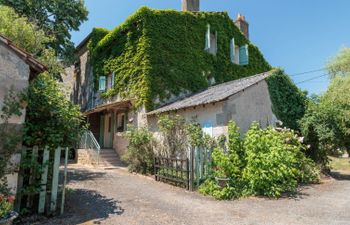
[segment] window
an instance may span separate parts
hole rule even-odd
[[[230,58],[232,63],[240,65],[248,65],[249,63],[249,54],[248,45],[245,45],[240,47],[235,45],[235,40],[233,39],[231,39],[230,48]]]
[[[117,114],[117,132],[121,132],[125,131],[126,125],[125,127],[126,123],[126,117],[125,113],[121,113],[123,114]]]
[[[217,32],[213,33],[211,30],[209,23],[207,26],[207,29],[205,41],[205,51],[206,51],[211,54],[216,55],[217,51]]]
[[[106,76],[100,76],[99,79],[99,91],[105,91],[106,89]]]
[[[108,132],[110,133],[111,132],[112,122],[112,118],[113,117],[109,116],[108,121]]]

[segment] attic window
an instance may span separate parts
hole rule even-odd
[[[209,23],[207,26],[207,30],[205,40],[205,51],[206,51],[211,54],[216,55],[217,51],[217,32],[212,32]]]

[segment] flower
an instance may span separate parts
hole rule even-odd
[[[9,196],[7,200],[8,200],[9,203],[14,204],[15,198],[15,196],[11,195],[13,196]]]

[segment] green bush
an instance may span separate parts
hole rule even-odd
[[[129,146],[128,146],[126,154],[121,158],[128,163],[129,171],[134,172],[145,174],[149,173],[153,173],[154,159],[154,153],[153,149],[154,143],[153,135],[145,128],[141,128],[129,127],[129,128],[125,135],[129,142]]]
[[[305,183],[309,183],[317,181],[319,176],[319,171],[314,162],[305,156],[306,147],[301,143],[301,139],[292,130],[276,130],[271,127],[262,130],[257,123],[254,123],[246,135],[245,139],[242,141],[239,134],[238,129],[234,123],[230,121],[229,130],[228,151],[225,152],[222,148],[216,148],[213,154],[214,171],[213,176],[203,183],[199,189],[200,192],[206,195],[210,195],[218,199],[229,199],[252,195],[275,197],[280,197],[283,193],[290,192],[295,192],[299,184]],[[224,177],[229,178],[229,181],[225,187],[221,187],[215,180],[215,178]]]
[[[244,149],[246,153],[247,164],[243,172],[243,178],[248,184],[248,192],[254,195],[261,195],[271,197],[280,197],[282,193],[289,192],[295,192],[299,183],[305,183],[317,180],[317,173],[315,174],[313,169],[315,166],[312,161],[305,156],[303,152],[305,147],[300,142],[297,135],[293,131],[287,130],[278,131],[270,127],[265,130],[260,129],[258,124],[254,123],[246,135],[244,143]]]

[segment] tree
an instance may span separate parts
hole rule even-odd
[[[331,76],[331,83],[327,91],[322,95],[317,98],[310,98],[305,116],[299,122],[303,136],[305,137],[305,141],[310,145],[310,149],[307,153],[313,160],[325,167],[328,165],[328,154],[340,154],[345,150],[350,151],[350,75],[350,49],[344,48],[333,58],[330,61],[327,65],[328,70]]]
[[[273,106],[272,108],[277,118],[283,122],[284,126],[295,130],[299,130],[298,122],[304,115],[306,108],[306,102],[307,98],[305,93],[301,91],[285,73],[280,69],[275,69],[270,73],[272,74],[267,80],[271,99]]]
[[[24,130],[25,132],[24,139],[26,146],[37,146],[41,147],[48,146],[52,147],[65,146],[75,146],[82,131],[81,127],[84,125],[84,118],[82,115],[78,106],[72,104],[64,95],[57,80],[53,79],[48,73],[43,73],[36,78],[29,87],[27,95],[27,102],[28,102],[25,126]]]
[[[13,8],[19,15],[27,17],[32,24],[34,24],[44,31],[46,35],[55,37],[48,42],[48,47],[53,48],[60,58],[65,60],[72,59],[74,49],[74,45],[70,38],[71,38],[70,31],[79,31],[79,26],[85,21],[87,20],[88,13],[83,0],[29,0],[0,0],[0,4],[2,4]]]
[[[326,66],[332,78],[339,76],[349,76],[350,74],[350,48],[343,48],[339,53],[328,62],[327,66]]]
[[[17,46],[25,50],[34,55],[38,60],[47,65],[51,73],[56,75],[63,72],[63,66],[56,56],[56,52],[52,49],[48,49],[47,46],[54,38],[53,36],[49,36],[42,30],[37,26],[29,22],[28,18],[19,16],[12,8],[5,6],[0,6],[0,34],[4,35],[12,41]]]

